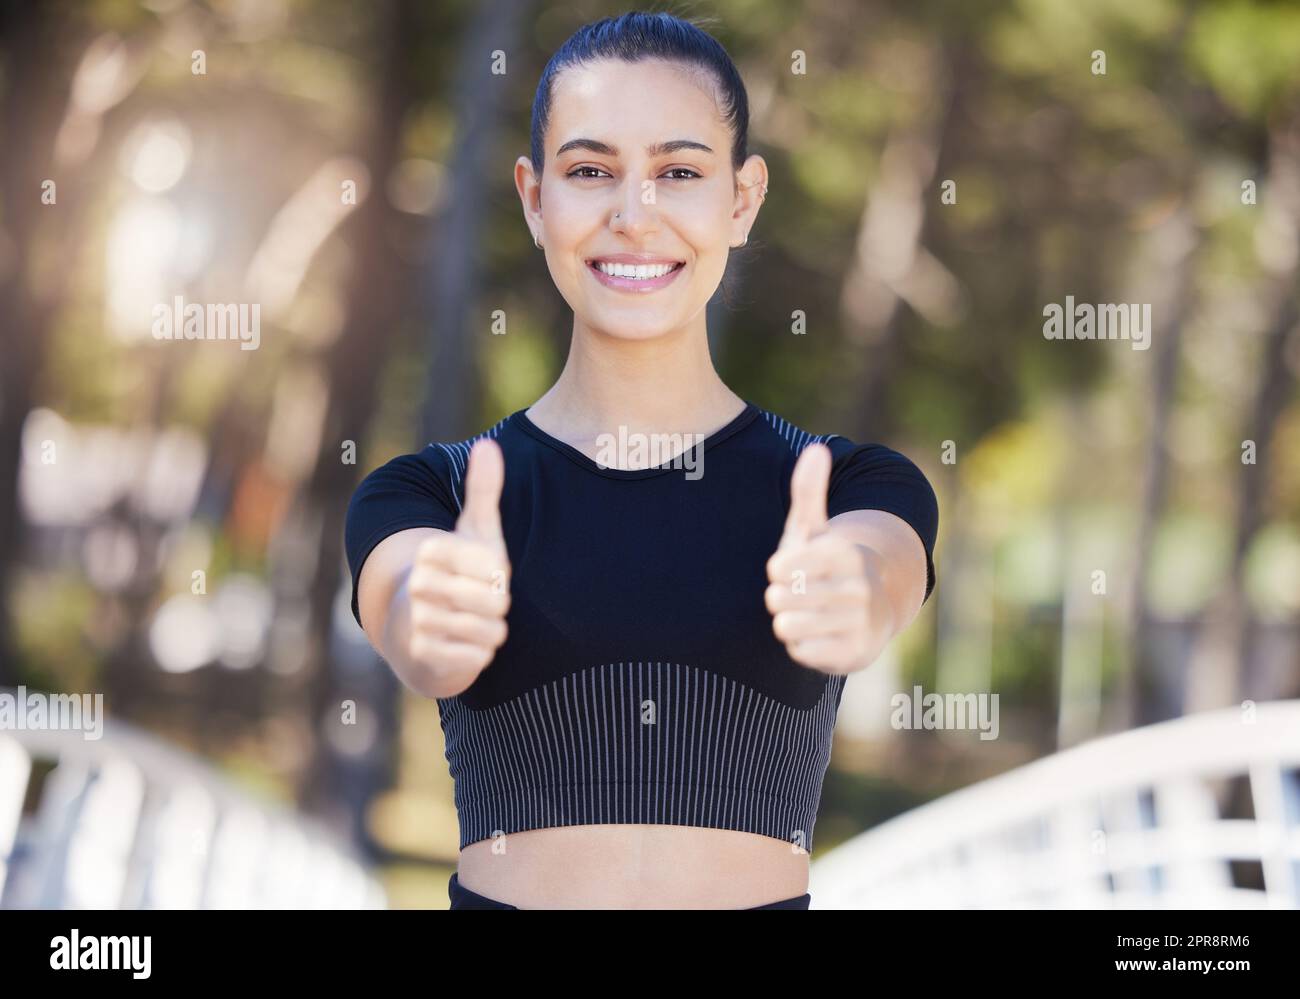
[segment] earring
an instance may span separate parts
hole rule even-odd
[[[535,232],[534,235],[534,239],[536,248],[541,248],[542,244],[540,242],[539,238]]]

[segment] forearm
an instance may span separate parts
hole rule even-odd
[[[875,630],[881,635],[878,645],[880,651],[915,620],[923,603],[928,582],[926,553],[919,538],[909,525],[894,515],[879,510],[857,510],[840,514],[829,521],[828,530],[855,545],[862,558],[870,596],[868,608]]]
[[[904,586],[890,575],[895,575],[888,559],[876,549],[859,541],[853,541],[854,545],[863,558],[869,594],[866,612],[871,615],[874,652],[866,666],[875,661],[896,635],[903,630],[915,615],[907,615],[902,600]]]

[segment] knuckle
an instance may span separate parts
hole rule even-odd
[[[411,623],[414,628],[425,629],[433,623],[435,612],[433,606],[427,601],[423,599],[416,599],[411,602]]]
[[[417,548],[417,561],[425,563],[435,560],[443,549],[449,536],[444,532],[439,532],[423,540]]]
[[[450,606],[456,610],[466,610],[469,600],[469,595],[471,591],[471,581],[464,576],[455,576],[448,579],[446,587],[446,595]]]
[[[431,565],[418,567],[412,572],[408,586],[408,590],[413,596],[430,597],[438,593],[445,575],[436,567]]]

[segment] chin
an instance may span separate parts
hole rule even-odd
[[[594,315],[586,322],[589,327],[603,332],[612,338],[624,340],[648,340],[667,335],[682,325],[681,323],[660,318],[613,314],[615,315]]]

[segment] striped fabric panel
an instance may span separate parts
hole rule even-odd
[[[437,443],[430,445],[440,448],[448,457],[452,476],[453,494],[458,510],[462,509],[463,490],[462,485],[463,477],[467,469],[470,452],[474,443],[481,438],[496,438],[509,419],[509,415],[488,429],[468,439],[453,443]]]
[[[769,836],[812,850],[814,827],[844,676],[830,677],[820,701],[808,710],[796,710],[744,684],[703,668],[664,662],[616,662],[576,672],[486,710],[468,709],[457,697],[438,700],[460,824],[460,847],[501,834],[565,825],[647,823],[734,829]]]
[[[759,409],[763,416],[768,423],[789,445],[797,455],[810,443],[824,443],[833,438],[840,436],[835,434],[813,435],[791,424],[776,414],[766,410]]]

